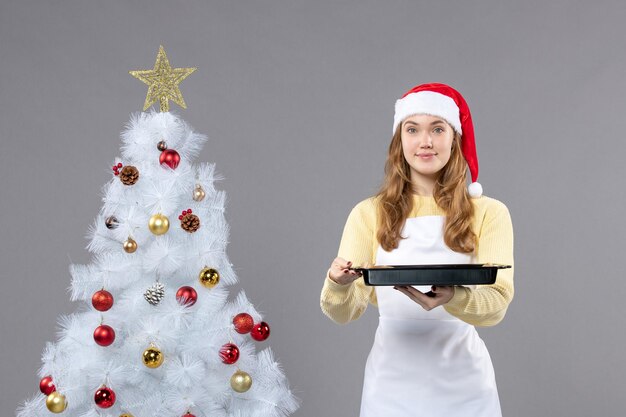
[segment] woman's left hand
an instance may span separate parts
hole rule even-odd
[[[415,302],[423,307],[427,312],[438,306],[445,304],[453,297],[455,290],[453,286],[432,286],[431,292],[424,293],[411,286],[394,286],[395,289],[403,293]]]

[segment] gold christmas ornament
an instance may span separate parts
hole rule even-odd
[[[193,200],[197,202],[198,202],[202,201],[205,197],[206,193],[205,192],[200,184],[196,184],[195,188],[193,192]]]
[[[249,390],[252,384],[252,379],[249,374],[243,371],[239,370],[232,375],[230,381],[231,387],[237,392],[241,393],[245,392]]]
[[[199,276],[199,280],[204,287],[208,288],[212,288],[216,286],[219,282],[220,276],[217,270],[213,268],[205,267],[200,272]]]
[[[132,414],[128,413],[123,413],[125,414],[122,414],[118,417],[135,417]]]
[[[165,141],[163,140],[162,140],[157,144],[157,148],[159,151],[163,151],[167,149],[167,145]]]
[[[60,413],[64,411],[67,407],[67,402],[65,396],[55,391],[48,395],[46,399],[46,406],[50,412],[55,413]]]
[[[166,233],[169,229],[169,219],[164,214],[157,213],[150,217],[148,226],[151,232],[156,235],[162,235]]]
[[[169,112],[169,100],[173,101],[186,110],[186,104],[179,89],[178,84],[193,72],[197,68],[176,68],[172,69],[163,47],[164,46],[160,46],[153,70],[146,70],[128,71],[132,76],[140,80],[149,86],[143,110],[147,110],[154,102],[159,101],[160,107],[160,112]]]
[[[134,253],[137,249],[137,244],[135,240],[130,237],[128,237],[128,239],[124,242],[123,247],[125,252],[130,253]]]
[[[162,352],[157,348],[155,346],[151,346],[143,352],[143,356],[142,357],[144,365],[150,368],[157,368],[162,365],[164,360],[164,356]]]

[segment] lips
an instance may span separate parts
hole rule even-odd
[[[421,153],[416,155],[417,156],[423,159],[428,159],[434,156],[436,154],[432,153]]]

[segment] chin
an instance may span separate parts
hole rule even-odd
[[[426,168],[418,167],[414,167],[415,170],[418,174],[426,176],[431,176],[436,174],[440,172],[443,167],[430,167]]]

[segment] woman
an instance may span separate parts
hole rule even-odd
[[[468,263],[497,263],[513,265],[513,232],[508,208],[497,200],[482,195],[482,187],[477,183],[478,169],[471,115],[464,99],[456,90],[444,84],[433,83],[416,86],[396,102],[392,138],[386,163],[384,182],[378,194],[359,203],[352,209],[344,229],[337,257],[329,268],[321,294],[321,308],[334,322],[343,323],[358,319],[370,302],[378,307],[380,316],[373,346],[366,362],[360,417],[407,417],[411,416],[444,417],[500,417],[501,412],[493,368],[489,353],[474,326],[493,326],[501,321],[513,296],[513,268],[499,270],[495,284],[482,286],[406,287],[366,286],[360,274],[350,268],[360,266],[381,265]],[[472,177],[471,185],[466,190],[466,170],[468,166]]]

